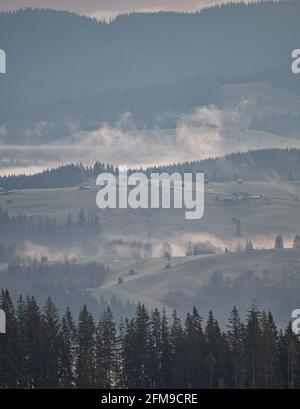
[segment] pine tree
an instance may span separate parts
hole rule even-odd
[[[161,322],[161,388],[168,388],[172,384],[173,374],[173,361],[172,348],[170,330],[167,316],[165,310],[163,310]]]
[[[116,333],[116,326],[113,320],[111,309],[108,307],[106,311],[104,311],[101,317],[97,328],[96,345],[96,384],[98,388],[110,389],[116,386],[118,382],[117,376],[118,372],[117,368],[118,362],[118,347]]]
[[[277,386],[279,381],[278,377],[279,363],[279,353],[278,336],[278,332],[271,312],[267,313],[269,314],[263,313],[261,321],[262,333],[262,351],[264,371],[264,385],[265,389],[271,389]]]
[[[172,387],[177,388],[181,387],[184,388],[188,387],[188,383],[186,363],[186,349],[185,336],[184,331],[182,327],[181,321],[176,311],[174,311],[172,315],[172,323],[170,332],[173,358],[172,361],[173,362],[172,369],[173,374],[172,379]]]
[[[205,345],[204,335],[202,327],[202,319],[199,314],[196,308],[194,306],[192,313],[187,315],[185,326],[187,355],[187,359],[186,363],[189,369],[188,372],[188,387],[198,389],[203,385],[203,376],[202,369],[204,358],[203,349]]]
[[[135,388],[137,383],[136,376],[135,348],[135,319],[127,320],[126,318],[121,343],[122,347],[121,348],[121,365],[122,369],[121,380],[120,384],[122,388]]]
[[[245,252],[252,252],[254,251],[254,247],[253,244],[251,240],[247,240],[245,246]]]
[[[247,386],[253,389],[262,386],[261,379],[262,351],[262,333],[260,325],[260,320],[261,314],[253,303],[251,310],[248,311],[247,321],[246,328],[246,334],[245,343],[247,362]]]
[[[60,350],[61,346],[60,327],[60,321],[57,309],[54,303],[50,297],[48,297],[45,303],[44,310],[42,318],[42,329],[43,353],[43,357],[44,377],[43,375],[44,388],[57,389],[60,384]]]
[[[230,361],[233,367],[234,385],[235,389],[245,388],[246,361],[244,340],[245,342],[245,329],[240,319],[239,314],[235,306],[229,319],[228,331],[227,332],[228,345],[230,357]]]
[[[28,352],[26,348],[26,304],[21,295],[17,301],[16,314],[18,328],[19,346],[21,356],[19,357],[18,361],[19,381],[19,385],[20,389],[25,389],[29,388],[29,380],[28,373],[29,375],[28,362]]]
[[[75,376],[74,369],[76,361],[77,334],[77,330],[72,315],[71,311],[68,307],[61,320],[60,335],[61,340],[60,355],[60,378],[61,388],[65,389],[69,389],[74,387],[75,381]]]
[[[151,389],[160,388],[162,383],[161,359],[162,345],[162,325],[161,314],[156,308],[152,314],[150,322],[149,347],[149,361],[148,365],[149,371],[149,384]]]
[[[299,382],[297,378],[297,374],[299,370],[299,352],[300,354],[299,345],[299,340],[298,336],[293,333],[292,329],[292,325],[290,322],[284,334],[284,355],[286,375],[287,387],[289,389],[294,389],[300,386]]]
[[[76,384],[78,388],[85,388],[83,389],[93,388],[95,385],[95,326],[94,321],[92,316],[89,312],[85,304],[81,309],[79,315],[79,319],[78,330],[77,334],[78,338],[77,342],[78,344],[77,350],[76,373]]]
[[[98,215],[95,215],[93,219],[93,230],[95,233],[99,233],[101,231],[101,227]]]
[[[299,249],[300,247],[300,236],[298,235],[296,235],[293,242],[293,248]]]
[[[135,387],[140,388],[149,388],[149,352],[150,330],[150,323],[148,313],[144,305],[139,304],[136,313],[134,330],[135,336],[135,357],[134,361],[135,371]]]
[[[78,217],[77,225],[81,228],[85,227],[86,223],[86,219],[85,214],[83,209],[81,208],[79,212]]]
[[[276,249],[283,249],[284,247],[284,241],[281,235],[278,235],[275,240],[274,247]]]
[[[205,330],[205,339],[206,343],[205,352],[206,356],[205,363],[205,367],[207,371],[207,386],[211,389],[215,387],[224,387],[226,380],[226,362],[227,358],[226,349],[226,338],[222,334],[218,323],[215,319],[212,312],[210,310]]]
[[[28,356],[28,361],[29,383],[28,387],[32,389],[36,388],[40,388],[44,387],[44,378],[45,372],[43,352],[43,338],[42,315],[40,309],[35,300],[34,297],[27,297],[26,303],[25,314],[25,339],[26,349]]]

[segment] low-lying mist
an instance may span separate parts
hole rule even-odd
[[[30,174],[46,168],[72,162],[91,164],[98,160],[116,165],[123,164],[133,167],[142,167],[202,159],[219,156],[238,151],[245,151],[266,148],[275,148],[300,147],[300,141],[258,131],[252,131],[241,128],[243,122],[242,118],[245,101],[239,101],[235,108],[229,109],[221,109],[213,105],[209,106],[197,107],[188,112],[177,115],[176,120],[177,125],[175,129],[138,129],[130,113],[124,113],[114,125],[102,124],[94,131],[81,131],[75,123],[70,125],[70,135],[52,142],[43,144],[32,144],[33,136],[38,140],[48,124],[36,124],[33,130],[28,130],[23,138],[26,143],[22,145],[12,145],[4,144],[0,145],[0,164],[1,174],[25,173]],[[1,127],[0,140],[5,140],[5,127]]]

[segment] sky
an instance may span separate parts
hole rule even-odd
[[[67,10],[101,19],[105,19],[112,18],[119,14],[130,12],[153,12],[161,10],[186,11],[194,12],[204,7],[230,2],[230,0],[0,0],[0,11],[14,10],[22,7],[45,8],[49,8],[63,10]],[[255,2],[258,0],[241,0],[239,1],[247,3],[251,2]]]

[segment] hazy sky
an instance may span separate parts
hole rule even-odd
[[[10,10],[24,7],[63,9],[93,16],[100,18],[104,18],[126,12],[135,11],[151,11],[166,10],[189,11],[195,11],[209,5],[220,4],[228,2],[230,0],[0,0],[0,10]],[[257,0],[240,0],[244,2],[254,2]]]

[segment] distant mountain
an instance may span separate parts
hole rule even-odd
[[[195,14],[171,13],[135,14],[118,17],[113,23],[107,24],[66,12],[27,9],[12,13],[0,13],[0,47],[6,51],[8,74],[0,76],[0,125],[7,125],[6,134],[0,133],[2,140],[20,142],[25,139],[26,131],[45,121],[49,126],[45,137],[50,139],[64,135],[69,132],[66,125],[74,123],[85,129],[93,128],[102,121],[114,121],[122,111],[130,111],[141,123],[153,124],[157,116],[169,110],[179,110],[193,104],[218,103],[218,87],[222,84],[242,81],[267,80],[295,91],[300,91],[300,80],[291,74],[291,51],[300,46],[299,16],[300,12],[300,1],[289,0],[282,2],[266,2],[248,5],[242,4],[231,4],[207,9]],[[44,137],[38,134],[34,137],[38,141]]]

